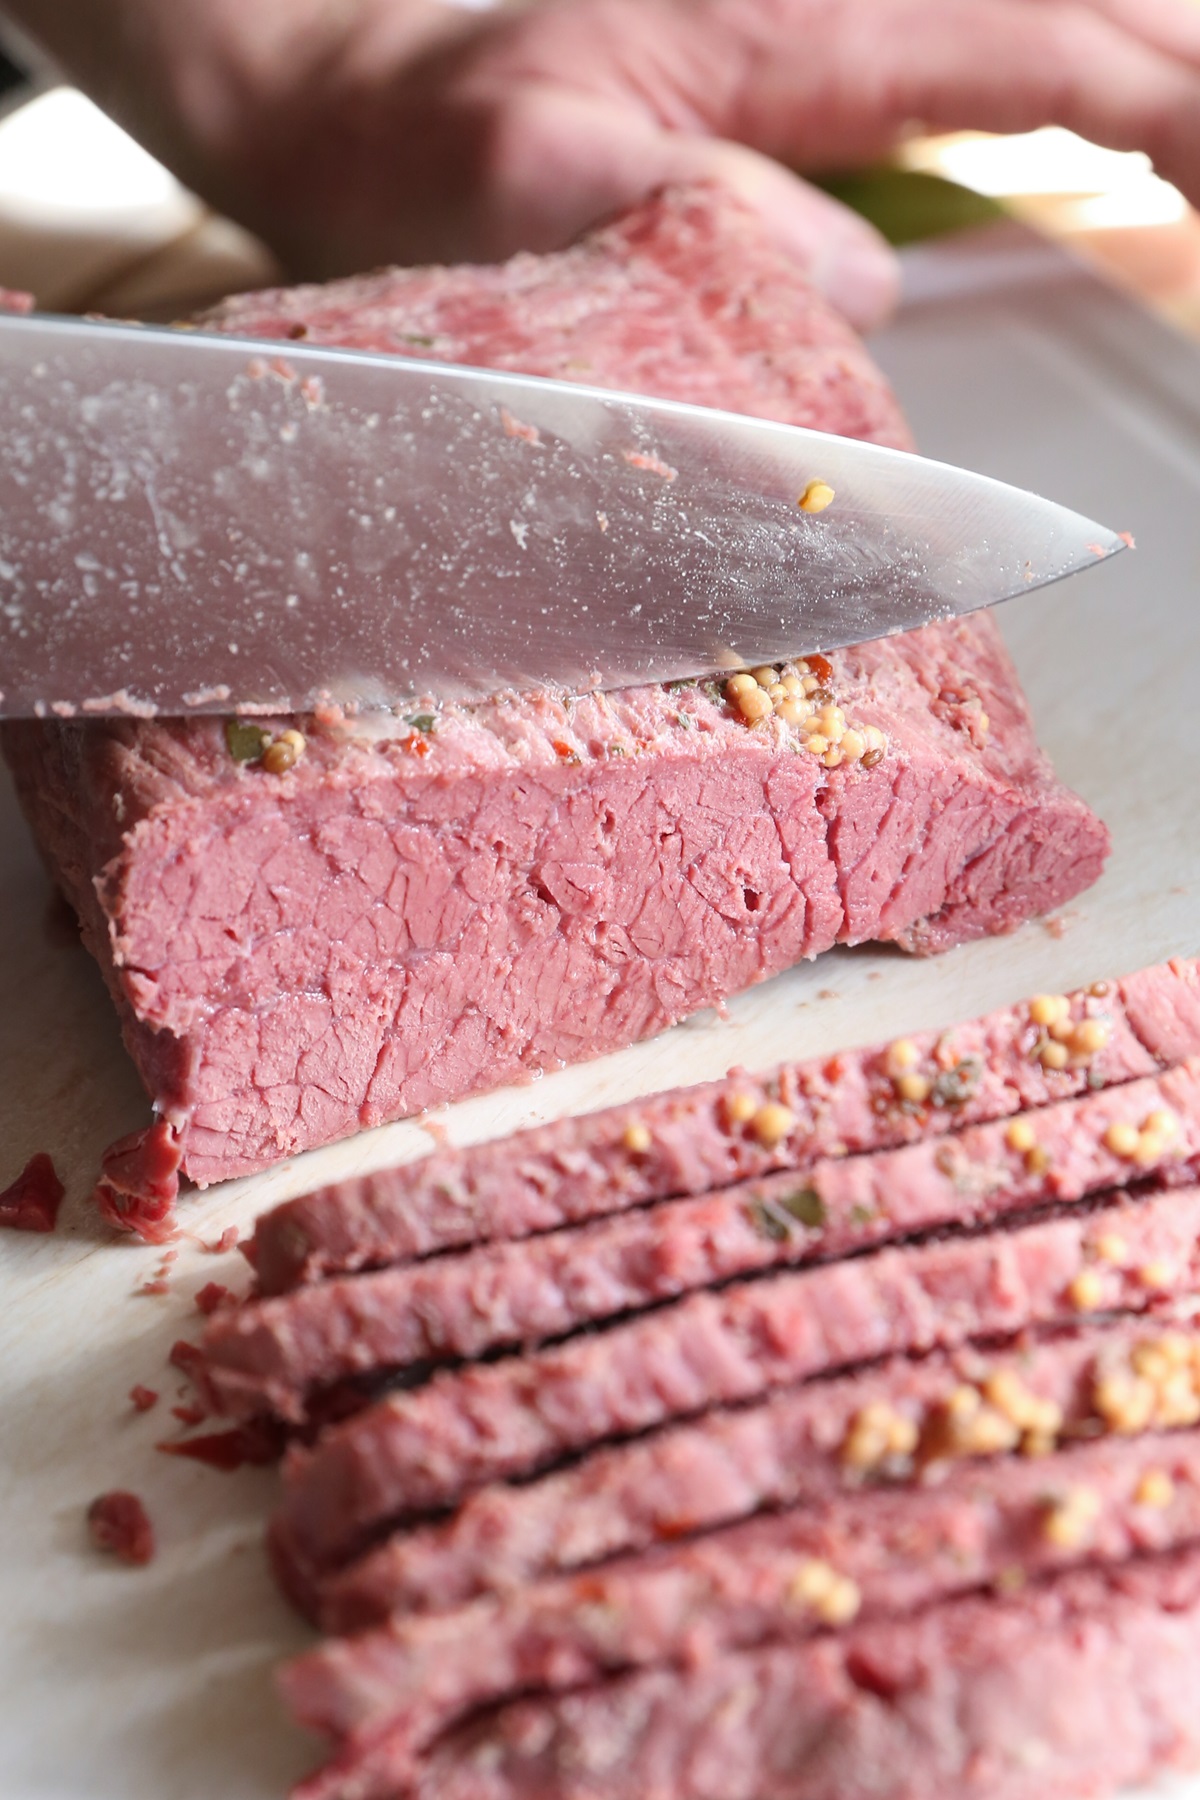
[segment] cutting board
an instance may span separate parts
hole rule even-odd
[[[874,948],[832,953],[624,1053],[360,1137],[189,1199],[166,1294],[140,1294],[160,1253],[107,1236],[83,1203],[104,1145],[149,1117],[97,973],[59,916],[6,784],[0,801],[0,1186],[37,1150],[51,1150],[69,1186],[61,1233],[50,1239],[5,1234],[0,1247],[0,1471],[4,1548],[0,1571],[0,1791],[13,1800],[275,1800],[311,1760],[313,1747],[283,1720],[271,1692],[270,1667],[308,1638],[270,1587],[258,1541],[276,1479],[270,1470],[227,1476],[155,1453],[155,1443],[180,1433],[169,1409],[181,1397],[164,1357],[173,1339],[197,1333],[194,1292],[211,1279],[244,1286],[242,1259],[203,1247],[273,1202],[333,1178],[660,1088],[947,1023],[1041,989],[1057,990],[1178,953],[1200,952],[1200,785],[1197,780],[1200,588],[1200,352],[1022,230],[1002,227],[908,252],[904,309],[875,345],[926,451],[1033,488],[1136,535],[1139,549],[1083,579],[1009,604],[1001,619],[1055,765],[1111,825],[1115,851],[1103,880],[1055,920],[924,963]],[[82,1515],[90,1497],[116,1485],[142,1493],[157,1526],[161,1554],[147,1570],[118,1568],[87,1550]],[[158,1407],[137,1417],[126,1398],[134,1382],[161,1390]],[[1157,1790],[1200,1800],[1200,1781]]]

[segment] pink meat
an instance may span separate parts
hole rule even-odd
[[[1069,1202],[1161,1172],[1175,1183],[1195,1179],[1200,1153],[1200,1058],[1165,1073],[1019,1116],[1036,1131],[1038,1157],[1009,1144],[1005,1121],[967,1128],[957,1135],[864,1156],[817,1161],[800,1182],[789,1172],[699,1198],[662,1203],[585,1226],[304,1287],[293,1293],[221,1312],[204,1333],[205,1386],[219,1410],[249,1417],[268,1411],[301,1422],[310,1390],[348,1378],[565,1336],[580,1327],[772,1266],[835,1257],[942,1226],[1003,1220],[1050,1201]],[[1162,1109],[1178,1123],[1154,1156],[1137,1163],[1107,1147],[1106,1134],[1115,1122],[1136,1127]]]
[[[351,1792],[365,1800],[411,1792],[414,1800],[646,1800],[904,1800],[1084,1800],[1200,1760],[1200,1551],[1139,1559],[1125,1567],[1075,1570],[1012,1597],[970,1596],[934,1607],[914,1620],[873,1622],[810,1643],[702,1659],[685,1668],[650,1671],[561,1698],[532,1697],[472,1723],[437,1747],[410,1788],[389,1784],[387,1746],[374,1757],[374,1780],[352,1789],[338,1777],[304,1785],[303,1800],[325,1800]]]
[[[178,1136],[184,1172],[202,1185],[439,1102],[624,1045],[830,945],[885,938],[923,952],[1013,927],[1072,896],[1096,877],[1108,849],[1104,827],[1052,776],[994,624],[983,617],[836,654],[830,685],[850,716],[884,731],[889,750],[877,767],[824,768],[777,718],[751,729],[714,691],[652,688],[577,700],[548,693],[441,712],[434,729],[371,740],[307,719],[305,756],[284,775],[231,759],[219,720],[8,724],[2,740],[46,861],[74,905],[120,1011],[126,1040],[159,1113]],[[752,215],[713,189],[662,195],[563,254],[486,269],[404,271],[229,302],[208,321],[228,330],[373,346],[644,389],[898,444],[906,437],[893,400],[852,333],[802,283]]]
[[[1033,1054],[1040,1034],[1023,1005],[911,1040],[921,1055],[915,1070],[935,1082],[928,1106],[903,1103],[886,1066],[884,1046],[782,1066],[770,1079],[743,1076],[672,1091],[455,1152],[439,1151],[413,1164],[343,1181],[283,1204],[259,1218],[249,1252],[263,1292],[271,1294],[328,1273],[381,1265],[485,1239],[516,1239],[673,1195],[702,1193],[780,1169],[805,1170],[819,1157],[886,1149],[1156,1071],[1200,1051],[1200,965],[1191,960],[1159,965],[1072,996],[1072,1019],[1097,1018],[1111,1030],[1109,1040],[1095,1055],[1061,1071],[1045,1070]],[[725,1109],[732,1094],[780,1098],[795,1115],[795,1127],[781,1143],[764,1147],[747,1125],[734,1126]],[[631,1154],[624,1137],[630,1126],[646,1128],[651,1146]]]
[[[485,1481],[544,1467],[565,1454],[727,1403],[744,1401],[819,1373],[898,1353],[919,1353],[1078,1315],[1074,1281],[1083,1271],[1101,1283],[1095,1300],[1110,1309],[1139,1310],[1157,1296],[1185,1294],[1197,1278],[1200,1188],[1189,1188],[980,1237],[914,1245],[700,1293],[608,1329],[519,1357],[440,1374],[418,1391],[395,1394],[325,1432],[312,1451],[293,1449],[286,1462],[281,1528],[306,1564],[328,1566],[357,1552],[368,1536],[399,1515],[444,1506]],[[1122,1265],[1097,1264],[1098,1245],[1112,1235],[1126,1245]]]
[[[293,1599],[328,1632],[353,1632],[392,1613],[444,1611],[486,1593],[509,1593],[542,1576],[564,1573],[781,1507],[824,1505],[861,1487],[864,1476],[843,1455],[848,1437],[865,1408],[882,1406],[913,1424],[927,1446],[949,1399],[964,1383],[991,1376],[1016,1378],[1033,1398],[1059,1407],[1066,1437],[1087,1436],[1103,1426],[1094,1406],[1096,1380],[1104,1371],[1128,1367],[1131,1353],[1156,1335],[1142,1319],[1055,1332],[985,1356],[973,1349],[911,1360],[902,1356],[853,1375],[811,1382],[740,1409],[712,1409],[697,1420],[664,1428],[630,1442],[605,1447],[533,1482],[492,1484],[467,1496],[450,1519],[394,1534],[345,1568],[328,1574],[304,1567],[277,1522],[271,1540],[276,1568]],[[869,1478],[893,1483],[911,1481],[918,1469],[912,1458],[888,1458]]]
[[[629,1668],[678,1665],[746,1646],[811,1638],[828,1620],[796,1591],[797,1575],[815,1561],[852,1584],[862,1618],[904,1617],[954,1594],[1021,1578],[1032,1581],[1079,1562],[1118,1562],[1141,1553],[1174,1549],[1200,1540],[1200,1433],[1105,1441],[1037,1459],[954,1469],[936,1489],[867,1490],[815,1508],[758,1519],[701,1538],[430,1616],[391,1619],[370,1633],[327,1642],[287,1664],[281,1677],[285,1698],[298,1721],[341,1742],[367,1742],[385,1727],[396,1751],[403,1733],[414,1753],[463,1716],[528,1691],[564,1692]],[[1086,1495],[1087,1528],[1053,1534],[1046,1525]],[[1149,1506],[1139,1497],[1145,1477],[1174,1484],[1169,1506]]]

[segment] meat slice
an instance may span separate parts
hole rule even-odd
[[[464,1243],[517,1238],[675,1195],[705,1192],[780,1169],[804,1170],[819,1157],[890,1148],[1155,1071],[1200,1051],[1200,967],[1194,959],[1159,965],[1067,997],[1070,1025],[1095,1024],[1104,1040],[1091,1054],[1074,1053],[1062,1069],[1047,1068],[1038,1058],[1047,1035],[1024,1004],[902,1042],[912,1050],[902,1069],[891,1045],[785,1065],[768,1080],[739,1075],[565,1120],[454,1153],[442,1151],[406,1166],[343,1181],[283,1204],[258,1219],[249,1252],[263,1292],[271,1294],[329,1273],[384,1265]],[[786,1105],[795,1123],[777,1142],[755,1135],[753,1116],[768,1099]],[[904,1073],[930,1082],[928,1099],[919,1105],[905,1100],[896,1083]]]
[[[831,765],[777,714],[751,726],[713,684],[577,698],[548,693],[397,719],[393,734],[358,735],[327,716],[299,721],[306,748],[291,768],[236,757],[218,720],[11,723],[2,734],[23,804],[50,868],[74,905],[121,1013],[125,1039],[190,1178],[203,1185],[435,1103],[624,1045],[830,945],[883,938],[923,952],[1014,927],[1093,881],[1108,851],[1105,829],[1052,775],[994,623],[986,616],[835,654],[827,688],[848,719],[879,733],[884,754]],[[713,188],[661,195],[563,254],[484,269],[405,271],[231,302],[207,321],[224,329],[363,345],[632,387],[893,443],[907,441],[895,404],[853,333],[804,286],[753,215]]]
[[[373,1632],[324,1644],[287,1664],[281,1677],[285,1699],[300,1722],[340,1742],[367,1743],[386,1727],[394,1756],[403,1737],[415,1753],[466,1714],[531,1690],[563,1692],[630,1668],[672,1665],[762,1643],[797,1641],[859,1618],[905,1617],[957,1593],[1038,1578],[1081,1561],[1118,1562],[1140,1553],[1175,1549],[1200,1540],[1200,1434],[1102,1442],[1040,1459],[957,1469],[934,1491],[869,1489],[830,1505],[763,1518],[689,1542],[473,1603],[455,1612],[391,1620]]]
[[[379,1746],[353,1789],[339,1771],[303,1786],[303,1800],[328,1800],[352,1792],[360,1800],[411,1792],[414,1800],[593,1800],[791,1800],[1036,1800],[1082,1800],[1200,1760],[1200,1716],[1194,1698],[1200,1674],[1200,1553],[1193,1547],[1170,1556],[1140,1558],[1126,1567],[1077,1569],[1004,1598],[976,1594],[935,1606],[915,1619],[871,1622],[806,1643],[701,1659],[685,1668],[648,1671],[568,1696],[526,1699],[470,1723],[435,1747],[412,1784],[389,1784],[387,1743]]]
[[[545,1467],[569,1452],[728,1403],[753,1399],[776,1387],[890,1354],[924,1352],[1103,1309],[1140,1310],[1159,1297],[1187,1294],[1197,1278],[1200,1188],[1191,1187],[989,1235],[882,1250],[869,1256],[705,1291],[613,1327],[517,1358],[440,1374],[420,1390],[396,1394],[326,1432],[312,1450],[294,1449],[286,1461],[281,1528],[306,1564],[318,1567],[347,1559],[391,1518],[447,1505],[486,1480]],[[1114,1242],[1121,1245],[1120,1262],[1104,1257]]]
[[[566,1336],[581,1326],[772,1266],[830,1258],[946,1225],[1002,1220],[1052,1200],[1069,1202],[1161,1171],[1176,1182],[1195,1179],[1200,1158],[1200,1058],[1162,1074],[1049,1106],[1035,1114],[968,1128],[953,1137],[910,1144],[894,1151],[815,1162],[800,1182],[790,1173],[744,1183],[703,1198],[659,1203],[586,1226],[308,1286],[293,1293],[221,1312],[204,1333],[205,1384],[219,1410],[250,1417],[267,1411],[300,1422],[310,1390],[356,1376]]]
[[[323,1574],[305,1568],[277,1522],[272,1535],[273,1558],[286,1590],[326,1631],[353,1632],[392,1613],[444,1611],[484,1594],[513,1592],[522,1585],[782,1507],[825,1505],[872,1482],[903,1483],[937,1474],[964,1458],[1043,1452],[1057,1441],[1200,1422],[1200,1340],[1193,1329],[1155,1327],[1138,1319],[1043,1334],[1002,1351],[961,1350],[913,1360],[902,1356],[849,1376],[810,1382],[739,1409],[713,1409],[698,1419],[599,1450],[533,1482],[492,1484],[468,1496],[449,1519],[394,1534],[340,1571]]]

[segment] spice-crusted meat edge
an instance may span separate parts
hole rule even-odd
[[[1164,1326],[1139,1318],[1027,1334],[1001,1349],[933,1352],[918,1361],[899,1356],[852,1375],[813,1381],[736,1409],[714,1408],[693,1421],[664,1427],[629,1442],[604,1446],[562,1469],[528,1482],[495,1482],[469,1495],[449,1519],[393,1533],[381,1544],[332,1574],[308,1568],[276,1519],[271,1535],[272,1559],[283,1586],[305,1613],[329,1632],[355,1631],[392,1613],[442,1611],[487,1593],[512,1592],[528,1581],[571,1571],[773,1509],[817,1504],[856,1492],[866,1482],[908,1483],[964,1458],[1044,1453],[1061,1441],[1200,1423],[1200,1338],[1193,1323]],[[1190,1350],[1178,1381],[1180,1340]]]
[[[297,1720],[340,1741],[368,1741],[382,1728],[404,1732],[415,1752],[468,1713],[531,1690],[552,1692],[581,1687],[628,1668],[683,1664],[701,1641],[706,1657],[762,1643],[796,1641],[860,1617],[904,1617],[958,1592],[1039,1578],[1081,1561],[1118,1562],[1141,1552],[1172,1550],[1200,1539],[1200,1434],[1078,1446],[1039,1460],[956,1468],[935,1488],[873,1489],[806,1509],[753,1520],[563,1579],[544,1581],[449,1612],[391,1620],[363,1635],[328,1642],[290,1662],[282,1673],[283,1692]]]
[[[901,1352],[918,1353],[1101,1310],[1139,1310],[1158,1298],[1186,1293],[1197,1277],[1200,1189],[1190,1188],[980,1236],[880,1250],[858,1259],[737,1283],[720,1292],[703,1292],[556,1347],[437,1375],[424,1388],[390,1397],[325,1432],[313,1450],[292,1449],[284,1463],[283,1529],[315,1566],[345,1560],[394,1517],[448,1505],[484,1481],[546,1467],[566,1454],[723,1404],[744,1401],[818,1373]],[[1117,1236],[1126,1244],[1127,1262],[1104,1262],[1101,1242]]]
[[[802,1171],[819,1157],[884,1149],[1142,1075],[1200,1051],[1200,965],[1194,960],[1159,965],[1069,996],[1071,1021],[1107,1020],[1109,1038],[1097,1052],[1057,1070],[1038,1059],[1045,1033],[1022,1004],[944,1031],[914,1034],[908,1073],[930,1082],[926,1101],[905,1101],[884,1046],[785,1065],[771,1077],[737,1076],[568,1119],[458,1152],[439,1151],[413,1164],[342,1182],[285,1203],[258,1218],[249,1251],[263,1293],[272,1294],[331,1273],[382,1265],[481,1240],[518,1238],[670,1196],[703,1192],[784,1169]],[[794,1122],[778,1141],[758,1136],[753,1123],[762,1105],[785,1105]],[[730,1100],[752,1100],[748,1119],[730,1119]]]
[[[1180,1185],[1200,1174],[1200,1058],[1165,1073],[1044,1107],[1033,1115],[963,1129],[957,1136],[812,1164],[800,1186],[792,1174],[776,1175],[697,1199],[670,1201],[522,1242],[493,1244],[384,1271],[346,1276],[216,1314],[202,1339],[204,1386],[218,1410],[248,1417],[267,1412],[301,1423],[309,1391],[343,1380],[564,1337],[581,1327],[774,1266],[832,1258],[941,1227],[1006,1219],[1052,1201],[1070,1202],[1158,1174]]]
[[[840,1800],[869,1793],[876,1800],[1035,1800],[1095,1796],[1163,1769],[1200,1762],[1200,1718],[1194,1700],[1200,1673],[1200,1552],[1194,1548],[1117,1567],[1075,1569],[1009,1597],[974,1595],[940,1604],[913,1619],[871,1622],[802,1644],[700,1659],[685,1668],[647,1671],[569,1695],[521,1700],[448,1736],[423,1763],[412,1787],[390,1784],[388,1744],[345,1767],[302,1787],[297,1800],[328,1800],[353,1792],[357,1800],[411,1792],[414,1800],[635,1800],[651,1791],[661,1800]]]

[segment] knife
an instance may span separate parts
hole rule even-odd
[[[478,698],[504,689],[609,687],[703,675],[879,637],[976,609],[1058,579],[1124,547],[1116,534],[1043,498],[909,453],[724,412],[521,375],[381,354],[34,314],[0,320],[0,716],[303,711],[323,701],[354,708]]]

